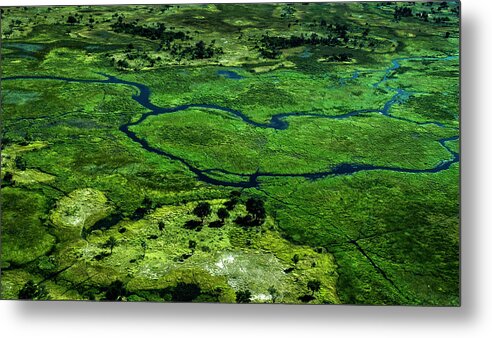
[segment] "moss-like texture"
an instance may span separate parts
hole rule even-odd
[[[203,169],[221,168],[236,173],[251,174],[258,170],[270,173],[294,173],[319,172],[343,163],[354,163],[417,169],[432,168],[444,158],[449,157],[449,152],[438,143],[438,139],[456,134],[453,130],[447,130],[431,125],[417,126],[395,119],[390,119],[380,116],[363,116],[349,120],[335,120],[312,117],[307,119],[302,116],[288,118],[289,128],[283,132],[275,129],[251,126],[222,112],[198,110],[193,110],[173,114],[149,117],[142,123],[132,129],[141,137],[159,148],[188,160]]]
[[[27,192],[16,188],[4,187],[1,194],[2,200],[2,266],[8,268],[10,264],[17,265],[21,265],[29,262],[49,251],[54,244],[55,240],[53,236],[49,234],[47,227],[43,222],[47,209],[46,200],[41,194]]]
[[[28,8],[2,8],[2,182],[1,197],[2,217],[1,298],[60,299],[68,300],[263,303],[459,305],[459,4],[455,2],[353,2],[349,3],[120,6],[68,6]]]

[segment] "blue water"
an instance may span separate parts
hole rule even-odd
[[[22,50],[26,52],[37,52],[42,50],[46,47],[40,44],[20,43],[4,42],[1,47],[8,48],[13,48]]]
[[[37,60],[37,58],[31,55],[23,54],[19,54],[13,53],[15,54],[10,54],[6,55],[7,57],[18,58],[22,58],[32,60]]]
[[[218,70],[217,73],[218,75],[223,76],[230,79],[238,80],[244,78],[244,77],[233,71],[227,70]]]
[[[308,58],[312,56],[314,54],[312,53],[311,53],[309,49],[305,49],[303,52],[298,55],[300,59],[301,58]]]
[[[356,70],[355,70],[352,76],[348,78],[340,78],[339,81],[339,85],[342,86],[346,85],[348,81],[352,81],[357,79],[360,75],[360,71]]]

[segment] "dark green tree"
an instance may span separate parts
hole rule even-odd
[[[210,228],[219,228],[225,225],[224,221],[222,220],[215,220],[217,221],[210,222],[209,225]]]
[[[110,249],[110,254],[112,254],[114,248],[117,244],[118,243],[115,237],[111,236],[110,236],[108,240],[105,242],[104,247]]]
[[[189,246],[188,244],[189,249],[193,250],[195,249],[197,244],[196,241],[192,240],[189,240],[189,244],[188,242]]]
[[[217,216],[223,221],[224,221],[224,219],[229,217],[229,213],[226,208],[219,208],[217,212]]]
[[[15,159],[15,165],[17,169],[22,170],[26,170],[27,166],[26,162],[23,158],[17,157]]]
[[[7,171],[4,176],[1,183],[2,186],[11,185],[13,177],[12,173],[8,172]]]
[[[72,25],[78,22],[78,21],[74,16],[70,15],[67,20],[67,24],[68,23]]]
[[[207,55],[206,45],[205,45],[204,41],[200,40],[195,44],[194,57],[194,58],[198,59],[202,59],[206,57]]]
[[[234,197],[224,203],[224,205],[226,208],[226,209],[230,211],[233,210],[239,201],[239,199]]]
[[[187,220],[189,221],[185,222],[184,227],[187,229],[194,230],[198,231],[201,230],[202,226],[203,226],[203,222],[199,220]]]
[[[320,281],[314,280],[312,280],[307,283],[308,290],[309,289],[314,294],[316,292],[320,290],[321,285]]]
[[[236,302],[239,303],[250,303],[252,294],[251,293],[249,290],[244,290],[246,291],[238,291],[236,294]]]
[[[114,281],[107,287],[105,295],[105,300],[114,301],[121,301],[123,297],[127,295],[127,291],[125,287],[123,282],[119,280],[115,280],[117,281]]]
[[[298,254],[294,254],[294,256],[292,258],[293,263],[296,264],[299,262],[299,256]]]
[[[264,203],[261,199],[255,198],[249,198],[246,203],[246,208],[249,214],[245,216],[240,216],[235,219],[235,223],[241,226],[248,227],[258,226],[262,225],[265,221],[266,216],[266,212],[264,207]]]
[[[269,291],[271,297],[272,303],[275,303],[277,301],[279,294],[277,289],[273,286],[272,286],[268,289],[268,293]]]
[[[231,198],[240,198],[241,194],[241,191],[231,191],[230,194]]]
[[[173,288],[172,293],[172,300],[176,302],[191,302],[201,294],[201,288],[196,284],[180,282],[178,282],[176,286]]]
[[[128,68],[129,68],[129,65],[127,61],[121,59],[116,62],[116,66],[121,69]]]
[[[144,259],[146,254],[147,247],[147,243],[144,241],[142,241],[141,244],[141,246],[143,250],[143,254],[142,259]]]
[[[249,198],[246,203],[246,208],[249,213],[255,218],[257,219],[261,219],[265,218],[266,214],[266,213],[263,200],[262,200],[258,198]]]
[[[34,300],[46,299],[48,298],[48,294],[46,290],[43,285],[39,285],[34,282],[33,280],[28,280],[21,289],[18,294],[18,299],[29,300],[27,299]]]
[[[249,214],[244,216],[239,216],[233,221],[237,224],[241,226],[246,227],[255,226],[256,224],[253,218],[254,217]]]
[[[212,210],[210,204],[207,202],[201,202],[194,208],[193,213],[193,214],[202,219],[202,220],[210,214]]]

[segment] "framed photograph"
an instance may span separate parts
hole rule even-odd
[[[460,306],[460,3],[455,1],[401,2],[353,2],[47,6],[1,7],[1,284],[0,299],[96,301]]]

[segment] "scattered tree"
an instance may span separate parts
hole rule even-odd
[[[229,211],[233,210],[239,201],[238,199],[233,197],[234,198],[232,198],[224,203],[224,206],[227,208],[225,209]]]
[[[119,280],[116,280],[111,283],[107,288],[105,295],[105,300],[112,301],[120,301],[127,295],[127,291],[125,287],[123,282]]]
[[[217,221],[210,222],[209,227],[212,228],[219,228],[225,225],[224,221],[222,220],[215,220]]]
[[[176,302],[190,302],[197,298],[201,293],[201,288],[197,284],[178,282],[176,286],[170,290],[172,294],[172,300]]]
[[[265,218],[266,214],[266,213],[263,200],[262,200],[258,198],[249,198],[246,203],[246,208],[247,210],[253,217],[258,218]]]
[[[142,259],[144,259],[146,254],[147,247],[147,243],[144,241],[142,241],[141,244],[141,246],[143,250],[143,254]]]
[[[395,21],[400,21],[402,17],[410,17],[414,14],[412,14],[412,9],[409,7],[396,7],[393,14]]]
[[[128,62],[125,60],[121,59],[116,62],[116,64],[117,68],[122,69],[128,69],[130,67]]]
[[[195,249],[197,244],[196,241],[192,240],[189,240],[189,244],[188,242],[189,246],[188,244],[189,249],[193,250]]]
[[[74,16],[70,15],[67,20],[67,23],[72,25],[78,23],[78,21]]]
[[[185,222],[184,226],[186,229],[199,231],[203,225],[203,222],[198,220],[190,220],[186,222]]]
[[[244,290],[246,291],[238,291],[236,294],[236,302],[239,303],[250,303],[252,294],[251,293],[249,290]]]
[[[48,298],[48,294],[44,286],[36,284],[33,280],[28,280],[21,289],[18,294],[19,299],[23,299],[26,300],[30,299],[33,300],[46,299]]]
[[[298,254],[294,254],[294,256],[292,258],[293,263],[296,264],[299,262],[299,256]]]
[[[230,194],[231,197],[234,198],[239,198],[241,196],[241,192],[239,191],[231,191]]]
[[[13,177],[12,173],[8,172],[6,172],[2,180],[1,185],[4,186],[11,185]]]
[[[26,162],[23,158],[19,157],[16,157],[15,160],[15,164],[16,168],[23,171],[26,170],[27,167]]]
[[[248,199],[246,203],[246,208],[249,214],[245,216],[240,216],[235,219],[235,222],[239,225],[249,227],[254,226],[258,226],[262,225],[265,221],[266,216],[266,212],[264,206],[264,202],[260,199],[252,197]]]
[[[105,242],[104,247],[110,249],[110,255],[112,255],[113,249],[117,244],[118,243],[115,237],[111,236],[110,236],[108,240]]]
[[[229,213],[226,208],[219,208],[217,212],[217,216],[223,221],[224,221],[224,219],[229,217],[230,216]]]
[[[339,54],[325,55],[326,61],[331,62],[346,62],[351,60],[352,58],[352,54],[348,53],[337,53]]]
[[[307,286],[310,291],[311,289],[312,294],[320,290],[321,285],[320,281],[314,280],[312,280],[307,283]]]
[[[210,204],[207,202],[201,202],[194,208],[193,213],[193,214],[202,219],[202,223],[203,221],[203,219],[209,215],[211,215],[210,214],[212,210]]]
[[[271,297],[272,303],[275,303],[277,300],[279,296],[278,290],[273,286],[272,286],[268,289],[268,293],[269,291]]]
[[[311,295],[303,295],[298,298],[299,300],[305,303],[307,303],[315,299],[316,298]]]
[[[215,46],[213,40],[208,46],[202,39],[191,46],[183,47],[181,45],[173,44],[171,47],[170,43],[168,48],[171,55],[176,57],[179,60],[186,58],[191,60],[202,59],[210,59],[216,55],[223,54],[222,48]]]

